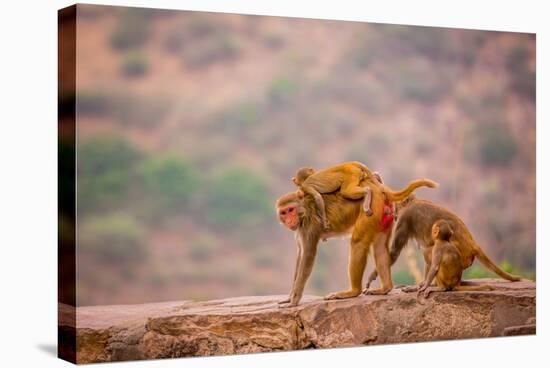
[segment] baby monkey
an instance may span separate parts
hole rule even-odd
[[[370,216],[374,213],[371,208],[372,198],[372,190],[367,186],[360,186],[360,182],[364,179],[369,178],[374,182],[372,175],[367,167],[358,162],[347,162],[342,164],[334,166],[318,171],[310,167],[306,167],[300,168],[292,179],[293,183],[301,189],[305,193],[312,195],[315,200],[316,205],[325,230],[328,230],[330,226],[326,218],[326,213],[325,204],[321,194],[331,193],[339,190],[344,198],[354,200],[364,198],[363,207],[367,215]]]
[[[452,243],[453,231],[449,223],[444,220],[438,220],[433,224],[431,236],[434,241],[429,269],[418,291],[418,296],[423,295],[426,299],[432,291],[449,291],[453,290],[460,291],[484,291],[495,290],[491,285],[466,285],[462,280],[462,276],[463,268],[460,254],[457,247]],[[430,289],[430,286],[435,277],[438,288]]]

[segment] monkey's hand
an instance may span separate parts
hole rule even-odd
[[[424,283],[422,281],[420,284],[416,285],[410,285],[402,288],[401,290],[404,292],[415,292],[419,290],[419,289],[423,287]]]
[[[279,308],[285,308],[294,307],[298,305],[298,301],[291,301],[289,298],[289,301],[284,303],[279,302],[278,305]]]
[[[324,230],[325,231],[327,232],[330,231],[330,222],[329,224],[328,220],[325,220],[323,224]]]
[[[373,215],[373,212],[371,208],[365,208],[365,212],[368,217],[369,215],[369,217]]]
[[[420,288],[419,289],[417,295],[417,299],[421,298],[422,297],[425,299],[427,299],[430,293],[430,291],[428,287],[428,285],[424,285]]]
[[[285,304],[290,302],[290,297],[288,297],[284,299],[277,302],[277,304]]]

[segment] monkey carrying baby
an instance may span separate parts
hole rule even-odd
[[[364,198],[363,203],[363,208],[367,216],[372,216],[372,189],[367,185],[359,185],[365,180],[373,185],[378,185],[382,184],[381,176],[377,173],[372,173],[366,166],[359,162],[348,162],[317,171],[310,167],[301,167],[291,181],[306,194],[310,194],[314,198],[321,221],[325,230],[329,230],[330,225],[327,220],[325,204],[322,195],[334,192],[339,190],[343,197],[347,199],[354,200]],[[387,206],[383,209],[387,219],[382,222],[388,224],[391,213],[390,202],[386,198],[385,202]]]

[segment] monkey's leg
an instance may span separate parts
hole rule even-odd
[[[300,234],[303,252],[302,256],[300,258],[296,277],[290,297],[290,302],[282,307],[287,307],[296,306],[302,298],[305,285],[312,271],[317,251],[317,246],[320,238],[320,234]]]
[[[350,282],[350,289],[329,294],[323,298],[329,300],[336,299],[341,299],[354,297],[362,293],[361,292],[362,280],[367,260],[368,248],[371,242],[372,236],[359,237],[354,231],[350,245],[350,249],[348,270],[348,274]]]
[[[374,258],[377,270],[381,280],[381,287],[373,290],[366,290],[366,295],[384,295],[393,289],[390,266],[391,262],[388,249],[389,236],[389,232],[387,233],[378,233],[375,238],[374,245]]]
[[[328,231],[330,227],[326,216],[326,212],[325,203],[321,195],[316,189],[309,185],[303,185],[302,190],[306,193],[312,195],[315,201],[318,213],[320,217],[325,231]]]
[[[395,263],[399,256],[402,250],[408,242],[409,232],[406,225],[398,222],[390,251],[391,266]],[[372,271],[369,277],[366,285],[366,289],[368,289],[373,281],[377,279],[378,273],[376,269]]]
[[[359,184],[362,177],[353,177],[341,184],[340,191],[343,197],[347,199],[355,200],[360,199],[365,197],[367,191],[371,191],[369,187],[360,186]],[[370,207],[370,202],[369,205]]]

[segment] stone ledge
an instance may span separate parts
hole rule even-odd
[[[364,296],[340,301],[326,301],[319,297],[306,296],[297,308],[279,308],[276,303],[285,296],[262,296],[233,298],[203,302],[181,301],[149,304],[82,307],[76,309],[77,362],[81,363],[194,356],[204,356],[317,348],[324,348],[512,335],[535,334],[535,309],[536,302],[535,283],[531,281],[509,282],[501,280],[486,279],[477,281],[492,284],[497,290],[482,292],[458,292],[432,293],[424,303],[418,303],[415,293],[405,293],[398,289],[385,296]],[[60,328],[73,327],[71,307],[60,305]]]

